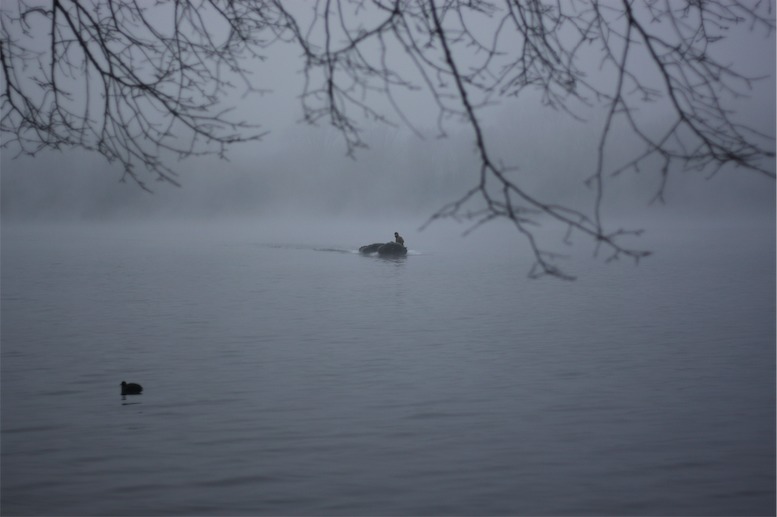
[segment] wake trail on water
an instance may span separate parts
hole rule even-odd
[[[323,247],[306,244],[280,243],[258,243],[257,246],[273,249],[300,250],[322,252],[348,254],[360,254],[358,248]],[[407,255],[422,255],[422,252],[415,250],[408,249]]]

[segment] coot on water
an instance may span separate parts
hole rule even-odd
[[[143,389],[141,385],[134,383],[128,383],[122,380],[121,387],[121,395],[130,395],[141,394]]]

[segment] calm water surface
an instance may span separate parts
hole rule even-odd
[[[410,242],[411,255],[398,261],[361,256],[353,250],[376,239],[339,236],[337,242],[269,238],[254,230],[161,230],[148,227],[2,227],[2,514],[13,515],[773,515],[775,510],[775,261],[774,225],[755,228],[688,227],[657,239],[658,254],[639,266],[573,260],[579,281],[529,280],[521,243],[471,238],[454,244]],[[121,380],[143,383],[143,395],[120,397]]]

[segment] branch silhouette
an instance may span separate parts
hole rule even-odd
[[[470,189],[432,214],[423,227],[443,218],[470,222],[467,233],[494,220],[507,219],[527,241],[536,262],[529,275],[573,279],[557,265],[560,255],[544,248],[537,236],[540,223],[555,222],[592,240],[608,260],[626,257],[638,261],[650,253],[623,244],[641,230],[611,229],[602,213],[608,179],[628,171],[652,170],[662,178],[652,201],[663,202],[668,175],[691,169],[714,175],[723,169],[737,168],[774,180],[774,138],[738,121],[730,103],[747,94],[756,80],[718,57],[717,49],[735,26],[770,37],[776,25],[770,3],[727,0],[622,0],[618,1],[488,0],[324,0],[296,4],[274,0],[180,0],[164,3],[56,0],[47,3],[20,0],[0,13],[0,67],[3,83],[1,128],[4,146],[32,156],[43,149],[85,148],[121,164],[124,180],[129,179],[148,191],[147,177],[179,185],[172,160],[205,155],[224,156],[232,144],[260,140],[265,131],[258,124],[241,119],[234,106],[223,102],[231,91],[265,94],[254,75],[272,46],[293,46],[301,59],[300,99],[304,124],[331,124],[342,136],[346,155],[355,156],[366,146],[363,136],[365,120],[406,126],[423,138],[401,100],[401,93],[424,94],[435,111],[434,132],[444,137],[454,122],[469,127],[479,163]],[[539,92],[541,104],[583,121],[582,110],[597,109],[605,115],[598,132],[595,167],[585,184],[593,190],[592,207],[584,211],[540,198],[516,172],[522,163],[503,164],[492,148],[479,116],[485,107]],[[642,144],[642,151],[613,166],[613,136],[624,128]],[[658,126],[645,112],[658,104],[666,115]],[[599,61],[592,70],[591,54]]]

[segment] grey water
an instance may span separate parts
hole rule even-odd
[[[762,226],[703,223],[656,230],[646,241],[657,253],[637,266],[625,260],[605,264],[582,245],[564,265],[579,275],[577,282],[528,279],[529,251],[517,236],[475,234],[465,239],[434,238],[434,228],[408,236],[409,256],[391,260],[358,255],[358,246],[391,238],[394,226],[375,232],[263,232],[261,225],[185,227],[85,225],[4,225],[2,233],[2,464],[2,515],[775,515],[775,233],[772,221]],[[124,380],[144,385],[143,395],[121,397],[119,383]]]

